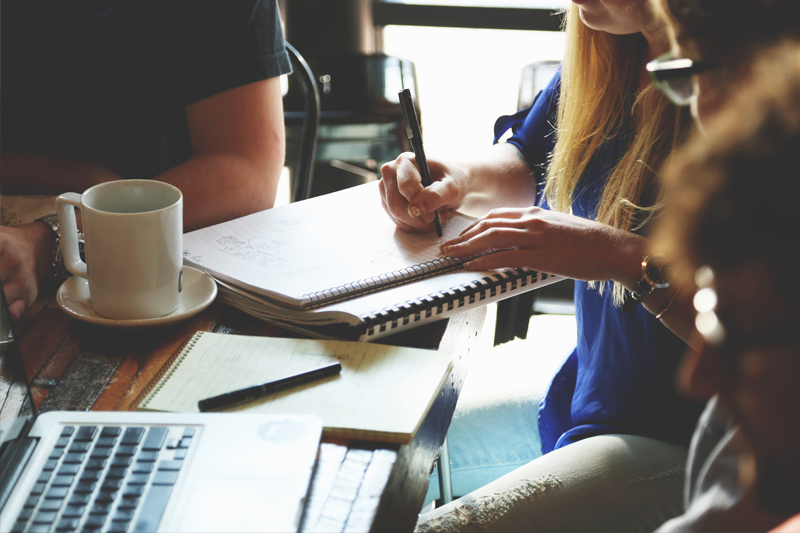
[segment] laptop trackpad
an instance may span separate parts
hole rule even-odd
[[[299,497],[297,491],[287,490],[283,480],[266,480],[262,478],[226,478],[210,476],[199,477],[194,483],[188,505],[184,508],[179,531],[188,532],[241,532],[274,531],[279,532],[296,531],[298,527],[296,513],[299,508]]]

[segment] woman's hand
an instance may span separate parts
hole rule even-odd
[[[406,231],[433,231],[432,224],[435,210],[439,209],[443,224],[449,219],[452,211],[460,204],[466,193],[467,173],[461,166],[427,159],[433,184],[426,188],[422,186],[420,173],[413,153],[402,153],[394,161],[384,164],[381,168],[382,177],[379,186],[383,207],[398,227]]]
[[[42,282],[46,279],[52,268],[54,237],[51,229],[41,222],[34,222],[13,228],[0,227],[0,278],[9,308],[10,319],[16,322],[26,309],[30,307],[37,297]]]
[[[469,270],[487,270],[499,268],[529,268],[576,279],[601,281],[610,280],[618,281],[631,288],[637,283],[641,274],[640,265],[647,243],[646,239],[628,232],[615,229],[600,223],[575,216],[534,207],[510,209],[496,209],[465,230],[459,238],[445,243],[441,247],[442,253],[455,257],[475,255],[492,249],[501,251],[472,260],[464,266]]]

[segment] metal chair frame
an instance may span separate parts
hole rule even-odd
[[[294,74],[303,95],[305,106],[305,112],[303,120],[299,157],[292,178],[291,202],[306,200],[310,196],[317,145],[321,109],[320,96],[315,77],[308,64],[300,53],[290,44],[286,42],[286,49],[289,54]]]

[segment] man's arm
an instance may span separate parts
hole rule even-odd
[[[280,78],[272,78],[232,89],[193,103],[186,108],[187,119],[194,157],[154,178],[177,186],[184,194],[184,230],[189,231],[273,207],[285,156],[285,133]]]
[[[176,185],[184,194],[184,224],[187,231],[273,207],[285,155],[285,137],[280,78],[273,78],[228,90],[189,105],[185,110],[194,154],[188,161],[152,178]],[[95,162],[76,158],[4,151],[1,157],[2,193],[7,194],[60,194],[66,192],[82,192],[93,185],[126,177],[117,174]]]
[[[279,78],[272,78],[232,89],[191,104],[186,110],[193,151],[193,158],[153,178],[176,185],[184,195],[184,229],[188,231],[272,207],[284,162],[285,140],[281,90]],[[35,299],[43,282],[51,273],[50,265],[54,236],[44,223],[36,222],[16,228],[0,228],[0,279],[6,292],[12,317],[15,321]],[[21,191],[58,194],[68,191],[81,192],[91,185],[120,178],[108,170],[92,162],[27,154],[3,154],[3,192]]]
[[[3,151],[0,155],[0,175],[3,194],[12,195],[30,194],[47,195],[57,195],[66,192],[82,192],[92,186],[103,182],[121,179],[116,173],[95,162],[78,158],[31,153]]]

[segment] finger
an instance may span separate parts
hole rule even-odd
[[[20,318],[26,309],[27,307],[23,300],[18,299],[12,302],[8,305],[8,310],[9,318],[12,323],[16,323]]]
[[[401,154],[396,160],[385,163],[381,168],[381,174],[382,178],[380,182],[382,189],[382,195],[390,207],[396,204],[402,205],[403,209],[407,209],[407,199],[400,193],[399,189],[398,178],[399,168],[403,160],[404,154]]]
[[[519,219],[530,211],[532,208],[498,208],[492,210],[479,220],[485,220],[501,218],[506,219]]]
[[[446,253],[443,251],[449,247],[462,243],[464,241],[463,237],[459,236],[455,238],[445,242],[441,244],[439,248],[441,253]]]
[[[446,168],[441,164],[428,160],[432,182],[429,186],[421,188],[414,196],[409,198],[409,214],[413,216],[429,216],[425,219],[432,222],[432,215],[434,211],[457,205],[462,198],[458,188],[451,179],[444,179],[447,177]],[[419,172],[415,158],[412,162],[415,169]]]
[[[380,199],[382,207],[392,221],[397,225],[397,221],[394,216],[391,210],[389,209],[385,195],[385,188],[382,179],[379,183],[379,189],[381,193]]]
[[[399,155],[395,161],[397,190],[405,199],[409,201],[416,195],[423,190],[422,179],[414,154],[410,152],[406,152]]]
[[[398,227],[404,231],[409,232],[424,232],[431,231],[433,228],[422,223],[421,222],[420,227],[413,226],[408,224],[401,220],[394,217],[383,198],[381,197],[382,206],[394,223]]]
[[[482,217],[476,220],[465,229],[462,231],[461,235],[463,235],[471,230],[483,222],[495,219],[503,219],[508,220],[521,218],[528,209],[512,208],[502,208],[498,209],[494,209]]]
[[[524,220],[519,219],[495,218],[491,219],[484,219],[475,224],[460,234],[462,244],[463,243],[479,235],[488,231],[505,228],[521,230],[526,229]]]
[[[423,231],[427,230],[429,225],[423,220],[419,218],[413,217],[408,214],[407,204],[401,195],[391,194],[391,189],[386,187],[387,194],[381,196],[382,205],[384,209],[396,225],[406,228],[412,228],[416,231]]]
[[[433,215],[436,210],[441,210],[446,207],[445,195],[441,192],[449,187],[446,182],[437,182],[417,193],[409,202],[408,210],[410,215],[417,217],[428,217],[432,221]]]
[[[513,249],[530,249],[535,243],[531,242],[530,235],[524,231],[516,228],[503,227],[501,228],[493,227],[470,238],[461,243],[450,245],[443,245],[441,251],[448,256],[457,257],[463,257],[483,253],[490,250]]]
[[[28,290],[19,278],[15,277],[3,283],[3,290],[8,304],[9,314],[12,321],[16,321],[33,302],[35,295]]]
[[[466,270],[475,271],[492,270],[506,268],[531,268],[532,254],[529,250],[504,250],[479,257],[469,261],[463,265]]]
[[[395,214],[390,208],[384,196],[381,194],[381,204],[384,210],[395,225],[400,226],[407,225],[403,221],[399,220]]]
[[[399,181],[402,181],[404,175],[408,173],[408,169],[400,168],[406,164],[407,154],[401,154],[396,160],[383,165],[381,171],[383,178],[381,181],[381,196],[384,202],[384,208],[398,226],[405,225],[406,228],[413,228],[417,231],[422,231],[427,230],[425,222],[410,214],[408,208],[408,201],[404,195],[399,191]],[[420,191],[422,189],[421,184],[418,183]],[[413,167],[415,173],[417,167]]]
[[[385,184],[386,182],[382,179],[378,181],[378,187],[380,196],[382,201],[385,203],[385,199],[386,193]]]

